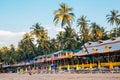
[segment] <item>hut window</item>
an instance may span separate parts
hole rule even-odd
[[[109,51],[111,47],[109,46],[105,46],[105,48],[108,52]]]
[[[92,51],[92,52],[96,52],[98,49],[93,48]]]
[[[99,45],[101,43],[103,43],[102,40],[98,40]]]
[[[112,41],[115,40],[116,40],[113,36],[111,39]]]
[[[93,43],[89,42],[88,41],[88,45],[91,45]]]
[[[83,48],[82,52],[86,52],[85,48],[84,50]]]

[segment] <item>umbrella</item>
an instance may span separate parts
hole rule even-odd
[[[113,69],[113,63],[111,61],[109,64],[109,69]]]
[[[26,67],[25,72],[27,72],[28,71]]]
[[[51,70],[51,66],[49,66],[49,70]]]
[[[38,67],[36,67],[36,72],[38,72]]]
[[[61,66],[58,67],[60,71],[62,68]]]
[[[101,67],[100,60],[98,60],[98,68],[100,71]]]
[[[67,68],[68,72],[70,69],[70,65],[68,65]]]
[[[35,70],[33,66],[32,71],[33,73]]]
[[[23,73],[23,69],[20,69],[20,73]]]
[[[92,70],[93,66],[91,62],[90,65],[90,70]]]
[[[84,70],[84,63],[82,63],[82,70]]]
[[[19,70],[17,68],[17,73],[19,73]]]
[[[76,70],[78,70],[78,64],[76,64]]]

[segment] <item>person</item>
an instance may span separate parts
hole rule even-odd
[[[29,75],[32,75],[31,70],[29,67],[28,70]]]

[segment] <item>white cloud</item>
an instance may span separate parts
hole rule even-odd
[[[62,28],[58,26],[58,27],[53,26],[49,26],[47,24],[45,28],[48,30],[48,34],[52,40],[52,38],[56,38],[56,34],[57,34],[61,31],[65,31],[64,28]]]
[[[56,29],[57,32],[64,31],[66,30],[62,29],[64,28],[58,27]]]
[[[17,47],[18,43],[22,38],[22,37],[25,32],[13,32],[2,30],[0,30],[0,48],[4,46],[7,46],[8,47],[12,44],[16,45],[14,46]]]

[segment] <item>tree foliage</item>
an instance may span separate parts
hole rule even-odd
[[[90,23],[90,20],[85,19],[88,17],[84,16],[81,16],[81,17],[77,19],[77,25],[79,28],[79,34],[74,30],[77,30],[73,28],[72,23],[74,19],[74,17],[73,8],[69,8],[65,3],[61,3],[63,4],[60,4],[60,8],[54,11],[55,16],[53,21],[55,22],[55,25],[59,23],[57,22],[61,22],[61,26],[63,29],[63,25],[65,31],[61,31],[55,36],[57,37],[52,39],[48,36],[48,32],[47,29],[43,28],[45,27],[43,26],[38,23],[37,23],[30,28],[32,30],[29,32],[24,34],[22,39],[19,41],[18,46],[16,49],[12,43],[10,46],[11,47],[2,46],[4,47],[0,48],[0,61],[4,62],[4,64],[13,64],[18,63],[24,61],[28,61],[32,60],[35,56],[42,55],[44,55],[64,49],[68,49],[72,50],[77,49],[81,49],[81,46],[85,43],[89,41],[106,40],[113,37],[120,36],[120,15],[117,10],[114,10],[110,12],[111,14],[106,16],[107,18],[108,23],[112,24],[113,25],[115,23],[117,27],[109,31],[106,31],[105,27],[98,25],[95,21],[94,23]]]

